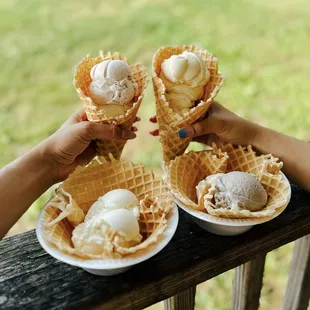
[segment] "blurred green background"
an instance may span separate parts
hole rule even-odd
[[[72,112],[82,107],[72,84],[72,76],[75,64],[87,54],[97,55],[99,49],[118,51],[127,56],[129,62],[141,62],[146,65],[151,76],[151,63],[154,52],[162,45],[194,44],[207,49],[219,58],[221,70],[226,77],[226,82],[217,99],[231,110],[253,121],[301,139],[308,139],[310,130],[310,90],[309,86],[310,56],[310,2],[306,0],[247,0],[190,0],[134,0],[90,0],[86,1],[60,0],[0,0],[0,71],[0,89],[1,93],[0,110],[0,168],[54,132]],[[160,174],[161,153],[158,139],[150,137],[148,132],[156,127],[147,121],[155,110],[151,81],[139,115],[144,119],[138,126],[139,130],[137,139],[126,146],[124,157],[143,163]],[[290,244],[268,254],[260,309],[279,309],[287,279],[287,272],[293,246]],[[230,305],[233,270],[198,286],[195,309],[229,309]],[[9,233],[13,234],[33,227],[38,212],[50,193],[40,198]],[[157,304],[150,309],[161,309],[163,304]]]

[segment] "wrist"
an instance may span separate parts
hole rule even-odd
[[[52,153],[44,141],[35,147],[32,151],[34,154],[34,158],[36,158],[36,165],[38,169],[41,173],[40,177],[44,183],[45,184],[49,187],[53,185],[58,182],[58,174],[59,176],[58,170],[54,163],[54,157]]]
[[[263,140],[266,135],[267,135],[266,131],[267,129],[257,124],[252,123],[251,138],[251,143],[249,143],[257,149],[260,150],[262,147]]]

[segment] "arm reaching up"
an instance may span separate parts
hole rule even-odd
[[[73,115],[60,129],[47,139],[22,156],[0,170],[0,208],[1,212],[0,225],[0,240],[19,218],[39,196],[43,193],[51,186],[67,178],[69,174],[73,172],[77,165],[84,165],[90,162],[96,155],[96,146],[94,140],[99,139],[112,140],[131,139],[135,138],[135,134],[131,131],[123,130],[116,126],[112,125],[88,122],[84,112],[80,112]]]
[[[310,192],[310,143],[305,142],[263,127],[242,118],[233,113],[216,102],[213,102],[206,116],[203,120],[181,129],[179,132],[179,138],[185,138],[190,137],[194,140],[209,145],[213,142],[223,142],[246,146],[251,144],[259,151],[266,154],[270,153],[281,160],[284,164],[283,171],[290,179],[298,184],[306,190]],[[158,128],[150,133],[155,136],[159,135]],[[156,122],[156,117],[153,117],[149,120],[154,123]]]
[[[277,132],[253,123],[242,118],[236,115],[219,104],[215,102],[212,104],[207,117],[203,120],[180,130],[179,133],[180,138],[192,137],[201,142],[207,143],[213,140],[218,140],[234,144],[239,144],[245,146],[251,144],[259,151],[266,154],[270,153],[284,162],[283,172],[292,180],[308,191],[310,191],[310,143],[305,142]]]

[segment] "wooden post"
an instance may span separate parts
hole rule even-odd
[[[233,286],[232,305],[231,310],[257,310],[259,306],[259,301],[262,284],[266,254],[260,254],[254,259],[240,266],[235,269],[235,276]]]
[[[164,301],[165,310],[194,310],[195,304],[196,285]]]
[[[310,235],[301,238],[296,241],[295,244],[293,255],[290,267],[290,269],[283,306],[283,310],[306,310],[308,306],[309,302],[310,294]]]

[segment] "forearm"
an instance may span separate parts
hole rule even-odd
[[[0,208],[1,212],[0,225],[0,240],[22,215],[39,196],[43,193],[53,184],[53,180],[51,176],[51,168],[45,159],[40,146],[40,145],[0,170]]]
[[[292,180],[308,191],[310,191],[310,143],[293,138],[269,129],[259,126],[257,128],[257,133],[253,142],[254,147],[263,153],[267,154],[270,153],[274,156],[279,158],[284,163],[283,169],[284,173]]]

